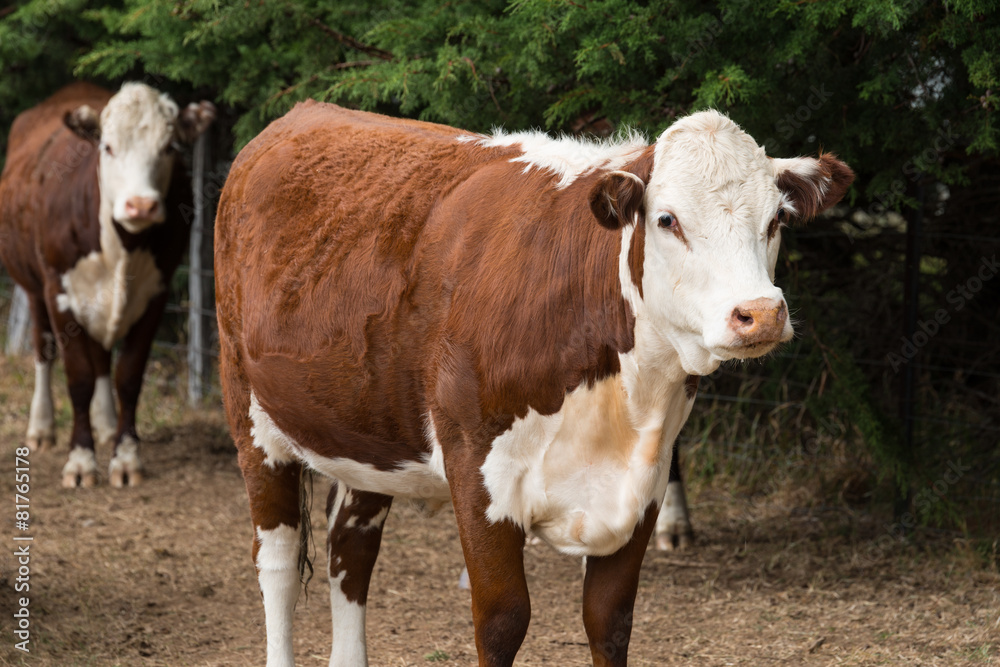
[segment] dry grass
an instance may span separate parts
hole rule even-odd
[[[691,500],[699,541],[694,549],[678,555],[647,553],[635,618],[631,653],[633,665],[980,665],[1000,663],[1000,574],[962,543],[933,542],[914,545],[881,538],[886,529],[871,517],[845,509],[811,509],[810,490],[783,488],[755,501],[736,498],[717,483],[695,491]],[[148,383],[139,420],[149,481],[139,489],[119,491],[107,487],[69,492],[58,488],[70,418],[63,387],[57,385],[59,452],[32,456],[31,655],[15,652],[9,631],[2,634],[0,664],[51,666],[92,665],[260,665],[264,654],[263,612],[249,554],[251,532],[242,482],[220,409],[193,411],[184,408],[172,378],[159,367]],[[468,594],[455,587],[463,559],[450,511],[427,520],[402,503],[391,512],[370,596],[368,636],[372,665],[465,665],[476,662]],[[590,665],[580,614],[580,565],[544,546],[528,546],[525,559],[533,601],[533,620],[518,665]],[[14,450],[22,441],[31,389],[30,359],[0,360],[0,496],[12,498]],[[296,643],[299,665],[326,665],[330,645],[326,585],[320,573],[297,608]],[[10,620],[16,598],[9,537],[0,559],[0,617]],[[316,480],[313,532],[322,545],[324,484]],[[14,532],[12,506],[0,520],[7,536]],[[323,548],[316,555],[317,574],[323,571]],[[105,466],[111,452],[98,452],[99,463]]]

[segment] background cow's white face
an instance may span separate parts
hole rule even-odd
[[[141,83],[126,83],[109,101],[98,119],[94,110],[85,105],[66,115],[66,124],[78,134],[99,142],[99,178],[102,212],[110,210],[111,217],[128,231],[136,233],[165,219],[165,199],[170,183],[178,142],[192,142],[204,131],[215,117],[214,107],[208,102],[190,106],[181,113],[169,96]]]
[[[623,288],[652,344],[676,349],[685,372],[701,375],[712,372],[722,360],[759,357],[794,335],[782,291],[772,283],[781,237],[780,226],[787,220],[809,218],[839,201],[854,177],[849,168],[831,156],[774,160],[732,121],[717,112],[707,110],[678,121],[659,138],[652,151],[652,166],[633,165],[628,172],[611,172],[608,177],[618,189],[607,209],[616,209],[624,221],[636,220],[641,229],[625,227],[622,244],[637,242],[643,247],[641,290],[631,285],[632,276],[622,278]],[[591,204],[598,204],[596,188]]]

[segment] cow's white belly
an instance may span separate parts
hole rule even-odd
[[[151,252],[144,250],[125,252],[120,246],[107,252],[95,251],[81,258],[61,279],[63,291],[57,298],[57,305],[60,311],[70,311],[87,332],[106,349],[110,349],[114,343],[125,335],[136,321],[143,315],[150,300],[164,289],[162,277]]]
[[[490,521],[510,520],[531,531],[562,552],[574,555],[608,555],[620,549],[629,539],[651,503],[661,504],[667,485],[672,442],[685,421],[693,401],[685,397],[682,385],[663,394],[660,407],[639,419],[630,407],[620,377],[609,377],[590,388],[581,387],[568,394],[560,412],[546,417],[532,411],[496,440],[481,470],[492,501],[487,514]]]
[[[434,441],[432,453],[416,461],[405,461],[391,469],[383,469],[345,457],[325,457],[301,445],[279,428],[259,403],[252,391],[249,416],[253,425],[251,432],[254,444],[264,452],[266,464],[273,467],[294,461],[298,461],[323,474],[339,480],[351,488],[393,496],[406,497],[427,501],[432,506],[439,506],[450,499],[450,492],[444,469],[442,450],[438,442]]]

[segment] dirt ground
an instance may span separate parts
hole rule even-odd
[[[163,368],[154,363],[147,381],[138,424],[149,478],[140,488],[110,489],[104,475],[98,488],[69,491],[60,488],[60,471],[66,455],[70,415],[64,384],[56,380],[58,451],[31,456],[30,530],[15,531],[14,484],[15,450],[23,441],[33,380],[31,359],[0,359],[0,496],[9,502],[0,519],[5,543],[0,558],[0,664],[51,666],[92,665],[263,665],[265,646],[263,613],[250,556],[251,528],[242,481],[220,408],[188,411]],[[812,509],[732,497],[719,488],[705,487],[690,497],[698,543],[683,553],[646,553],[630,652],[632,665],[1000,665],[1000,575],[960,543],[904,544],[885,536],[884,522],[840,508]],[[391,511],[369,598],[368,639],[371,665],[469,665],[476,661],[468,593],[456,587],[463,559],[452,514],[448,509],[428,520],[401,502]],[[534,544],[524,554],[532,597],[532,621],[518,665],[590,665],[582,622],[580,562]],[[323,549],[325,482],[315,479],[313,513],[316,573],[296,611],[296,652],[298,665],[326,665],[329,653],[329,613]],[[30,655],[14,649],[12,620],[19,596],[30,597]],[[15,535],[30,535],[30,593],[16,593]],[[111,452],[98,451],[99,466],[106,466]]]

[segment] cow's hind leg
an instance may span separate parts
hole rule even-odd
[[[166,304],[167,294],[163,293],[150,301],[145,312],[129,331],[124,340],[115,373],[115,382],[121,408],[118,420],[114,454],[109,465],[109,479],[112,487],[137,486],[142,481],[143,469],[139,456],[139,440],[136,428],[136,410],[146,367],[154,336]]]
[[[51,449],[55,443],[54,412],[51,383],[52,366],[57,355],[57,349],[44,299],[41,295],[32,294],[28,296],[33,325],[33,342],[35,350],[35,384],[30,409],[29,424],[25,443],[31,451]]]
[[[668,484],[662,508],[658,517],[656,527],[656,548],[661,551],[671,551],[677,548],[683,549],[691,545],[694,535],[690,521],[684,486],[680,473],[679,454],[679,443],[675,441],[673,448]]]
[[[354,490],[336,481],[330,491],[327,503],[328,532],[328,567],[332,620],[332,644],[329,667],[362,667],[367,665],[365,630],[366,603],[371,575],[379,552],[384,522],[392,503],[392,496]]]
[[[300,497],[301,464],[294,462],[281,463],[265,461],[264,453],[252,445],[248,448],[241,447],[239,460],[247,489],[254,532],[252,552],[264,605],[267,646],[267,667],[290,667],[294,665],[294,657],[292,637],[293,613],[299,595],[301,578],[300,559],[302,548]]]

